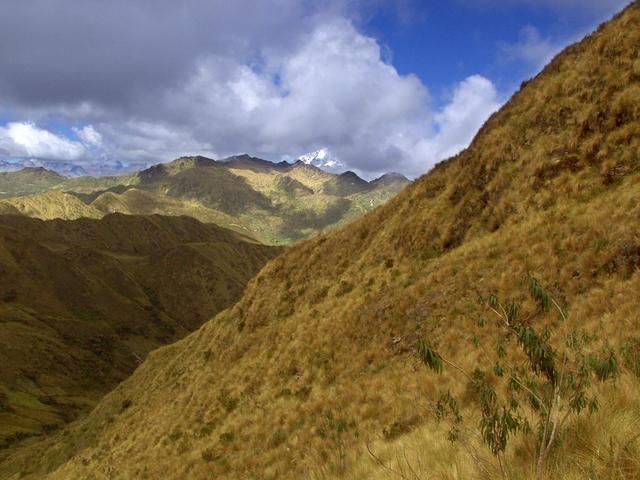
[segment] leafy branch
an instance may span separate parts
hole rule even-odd
[[[494,376],[503,381],[502,388],[494,389],[487,369],[476,368],[472,373],[444,357],[425,340],[419,340],[417,347],[418,355],[425,365],[441,374],[446,364],[467,378],[467,388],[475,393],[481,417],[479,432],[483,442],[497,459],[503,478],[508,478],[505,454],[510,439],[516,434],[533,435],[532,423],[537,425],[537,457],[535,465],[535,476],[539,480],[544,478],[547,459],[568,419],[587,410],[593,413],[598,407],[597,398],[590,393],[593,380],[602,382],[616,377],[619,369],[616,356],[611,349],[605,349],[598,357],[586,351],[585,336],[572,331],[565,340],[566,349],[558,350],[551,341],[557,332],[553,326],[535,327],[533,319],[541,320],[555,310],[563,323],[568,318],[559,303],[537,279],[528,275],[529,294],[536,303],[536,311],[527,316],[523,315],[521,305],[517,303],[504,304],[494,295],[479,298],[480,302],[496,315],[499,339],[496,349],[497,360],[490,370]],[[463,420],[457,399],[447,392],[436,402],[435,411],[438,419],[450,418],[452,427],[449,436],[450,441],[457,441]],[[507,348],[513,338],[526,359],[520,365],[507,357]]]

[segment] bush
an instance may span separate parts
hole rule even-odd
[[[508,478],[504,454],[510,439],[518,432],[530,437],[537,446],[536,479],[543,479],[547,460],[569,418],[586,410],[593,412],[598,408],[598,400],[590,387],[594,380],[605,381],[618,375],[618,361],[612,349],[604,349],[598,356],[586,350],[588,336],[574,330],[564,337],[565,349],[559,349],[551,341],[557,332],[553,325],[535,329],[533,319],[540,320],[555,310],[562,322],[566,319],[565,313],[558,303],[536,279],[529,276],[529,293],[537,305],[537,310],[524,317],[519,303],[502,304],[495,295],[480,298],[481,302],[495,314],[500,335],[496,348],[496,362],[483,368],[478,367],[470,373],[443,357],[424,340],[418,342],[418,354],[423,362],[438,373],[442,372],[445,365],[452,367],[467,378],[467,389],[474,393],[481,418],[478,433],[497,461],[503,477]],[[449,440],[458,441],[464,420],[460,412],[460,402],[448,392],[442,395],[434,407],[438,420],[449,419],[452,425],[449,435]],[[510,359],[507,354],[507,347],[513,341],[525,357],[524,363]],[[489,376],[496,376],[502,388],[495,387]]]
[[[285,442],[287,437],[284,431],[280,429],[278,429],[272,436],[269,442],[269,447],[271,448],[275,448],[279,446]]]
[[[230,443],[234,441],[235,436],[233,432],[224,432],[218,436],[221,443],[226,444]]]
[[[16,291],[15,289],[11,289],[3,294],[2,299],[3,302],[8,303],[16,301],[18,296]]]

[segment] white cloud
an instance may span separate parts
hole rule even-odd
[[[504,43],[499,45],[506,61],[518,60],[522,61],[531,66],[532,70],[538,71],[551,61],[565,46],[577,40],[584,35],[581,33],[570,38],[566,38],[561,40],[555,40],[549,37],[543,37],[540,33],[538,29],[531,25],[527,25],[521,29],[518,41],[512,44],[508,44]]]
[[[220,156],[243,152],[278,159],[327,148],[348,167],[369,176],[391,169],[400,169],[411,175],[422,174],[444,155],[457,151],[467,144],[479,126],[499,105],[495,88],[488,79],[478,76],[470,77],[457,87],[449,105],[442,112],[432,111],[428,90],[416,76],[400,74],[383,60],[381,47],[374,39],[364,36],[346,19],[336,18],[319,24],[305,36],[300,45],[283,55],[265,55],[261,69],[228,58],[213,56],[202,60],[188,82],[166,92],[160,100],[154,98],[153,115],[171,120],[162,124],[146,120],[110,125],[108,139],[143,159],[145,151],[153,156],[175,150],[216,152]]]
[[[169,85],[156,85],[147,92],[135,94],[135,102],[111,105],[91,99],[43,107],[44,111],[68,115],[73,122],[87,125],[73,130],[78,141],[63,138],[29,124],[32,128],[59,140],[59,146],[39,153],[55,159],[73,159],[89,168],[120,160],[139,168],[180,155],[197,153],[217,157],[244,152],[274,160],[292,157],[326,148],[348,168],[370,177],[391,170],[413,175],[423,174],[436,162],[466,146],[480,125],[499,105],[498,95],[492,83],[484,77],[472,76],[453,87],[454,95],[442,109],[434,108],[428,88],[415,75],[402,75],[387,61],[389,57],[374,38],[363,35],[339,10],[335,13],[313,16],[296,23],[296,34],[286,40],[280,31],[277,44],[270,44],[264,28],[252,41],[252,29],[243,29],[241,40],[258,46],[250,55],[238,54],[238,49],[217,44],[214,52],[203,53]],[[217,33],[216,42],[228,41],[234,47],[240,38],[226,31]],[[12,145],[12,155],[28,154]]]
[[[74,127],[73,130],[79,139],[86,145],[94,147],[100,147],[102,144],[102,137],[100,133],[91,125],[87,125],[81,128]]]
[[[78,161],[85,153],[85,148],[81,143],[73,141],[36,126],[32,123],[26,122],[11,122],[4,127],[0,127],[0,149],[6,152],[7,156],[17,157],[50,159],[70,161]]]
[[[432,137],[423,139],[416,146],[416,155],[431,164],[454,155],[458,153],[468,145],[477,131],[493,112],[497,110],[501,104],[496,88],[489,80],[479,75],[474,75],[461,82],[457,87],[450,102],[434,117],[438,132]]]

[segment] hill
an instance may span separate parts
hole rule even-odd
[[[4,200],[0,200],[0,209],[5,209],[5,213],[11,213],[20,214],[44,220],[56,219],[57,218],[71,220],[82,218],[100,218],[105,215],[97,209],[84,203],[77,197],[73,195],[59,191],[49,191],[51,192],[27,196],[22,196],[11,198]]]
[[[184,157],[167,164],[161,164],[138,173],[135,184],[127,189],[115,189],[85,200],[95,207],[103,210],[136,213],[144,213],[151,203],[155,211],[165,213],[169,210],[182,212],[204,221],[214,221],[219,224],[253,236],[266,243],[285,244],[312,236],[350,221],[386,201],[398,192],[398,185],[410,183],[407,179],[399,180],[391,189],[388,184],[366,182],[352,173],[335,175],[298,161],[292,165],[285,162],[277,164],[245,155],[215,161],[202,157]],[[132,189],[137,190],[136,195],[126,195]]]
[[[404,468],[406,478],[499,478],[493,470],[479,473],[466,452],[484,453],[475,443],[468,450],[448,443],[443,428],[435,425],[428,406],[447,390],[465,393],[454,371],[439,375],[425,368],[417,357],[416,343],[425,337],[447,357],[472,371],[480,360],[494,357],[495,331],[489,326],[481,330],[486,314],[476,305],[478,294],[494,294],[527,304],[527,272],[535,275],[568,311],[566,329],[579,328],[595,352],[607,345],[626,353],[624,364],[636,370],[640,303],[640,231],[638,227],[640,180],[640,66],[636,50],[640,42],[640,8],[636,2],[616,18],[558,56],[487,122],[468,149],[443,163],[405,189],[394,199],[343,229],[297,245],[267,265],[249,285],[241,300],[180,342],[154,351],[134,374],[103,399],[91,415],[43,443],[28,445],[4,459],[0,472],[31,478],[65,479],[70,478],[396,478],[365,452],[367,443],[390,468]],[[570,423],[550,467],[550,478],[638,478],[640,449],[634,427],[640,419],[638,379],[628,372],[605,395],[599,412]],[[532,478],[524,466],[534,447],[519,439],[518,447],[508,453],[513,478]],[[461,409],[472,401],[473,393],[467,391]],[[482,340],[490,344],[487,350],[473,346]]]
[[[0,172],[0,199],[34,194],[46,191],[60,184],[65,181],[65,177],[51,171],[39,167],[37,168],[27,168],[14,172]]]
[[[137,216],[109,215],[101,220],[53,221],[45,222],[21,216],[0,216],[0,398],[0,450],[20,439],[57,428],[93,407],[98,399],[134,370],[150,350],[183,337],[211,316],[232,304],[241,294],[247,282],[279,249],[260,245],[235,233],[185,217]]]
[[[271,244],[285,244],[315,235],[323,231],[346,223],[388,200],[409,182],[405,177],[396,177],[394,182],[367,182],[351,172],[340,175],[331,174],[300,161],[293,165],[286,162],[274,163],[245,155],[215,161],[204,157],[183,157],[166,164],[159,164],[135,174],[119,177],[83,177],[66,179],[43,169],[37,171],[43,177],[56,176],[49,181],[42,180],[30,189],[14,190],[14,196],[30,194],[29,199],[11,199],[9,203],[25,214],[38,218],[55,218],[72,219],[84,216],[95,218],[108,213],[182,215],[188,215],[204,222],[213,222]],[[16,185],[22,184],[26,170],[5,174]],[[62,195],[51,195],[50,189],[76,196],[78,201]]]

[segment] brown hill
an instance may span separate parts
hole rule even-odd
[[[46,191],[60,184],[65,181],[65,177],[40,167],[38,168],[25,168],[16,172],[0,172],[0,199],[39,193]]]
[[[102,212],[95,208],[82,202],[79,198],[73,195],[59,191],[51,191],[49,192],[35,195],[15,197],[0,201],[0,208],[7,209],[4,213],[14,213],[44,220],[56,219],[57,218],[71,220],[82,218],[100,218],[104,216]],[[15,212],[9,211],[12,206]]]
[[[5,201],[0,201],[0,215],[20,215],[21,213],[19,210],[9,203]]]
[[[371,444],[385,463],[409,478],[498,478],[489,470],[479,475],[463,449],[450,445],[430,419],[429,402],[437,399],[441,390],[461,391],[460,381],[451,371],[440,376],[425,369],[416,357],[416,340],[426,338],[448,357],[471,370],[481,360],[496,354],[474,347],[474,338],[492,343],[492,329],[479,330],[484,318],[475,301],[479,292],[527,302],[526,272],[535,274],[568,311],[567,328],[581,327],[594,350],[605,344],[630,353],[624,362],[634,368],[633,346],[639,341],[640,312],[640,202],[640,59],[640,7],[637,2],[585,40],[567,49],[487,122],[468,150],[445,162],[400,193],[395,199],[344,229],[298,245],[267,265],[250,284],[241,301],[177,344],[154,351],[135,373],[107,396],[88,417],[45,442],[28,446],[4,459],[0,471],[6,476],[59,479],[76,478],[396,478],[365,453],[364,443]],[[637,379],[627,374],[605,396],[599,413],[570,423],[551,465],[550,478],[638,478],[640,450],[633,427],[640,419]],[[513,478],[532,478],[524,467],[533,447],[525,442],[508,454]]]
[[[91,408],[101,396],[132,372],[150,350],[178,339],[199,327],[204,320],[233,303],[241,294],[247,282],[278,249],[260,245],[235,233],[185,217],[147,217],[110,215],[101,220],[53,221],[45,222],[21,216],[0,216],[0,448],[18,439],[56,428]]]

